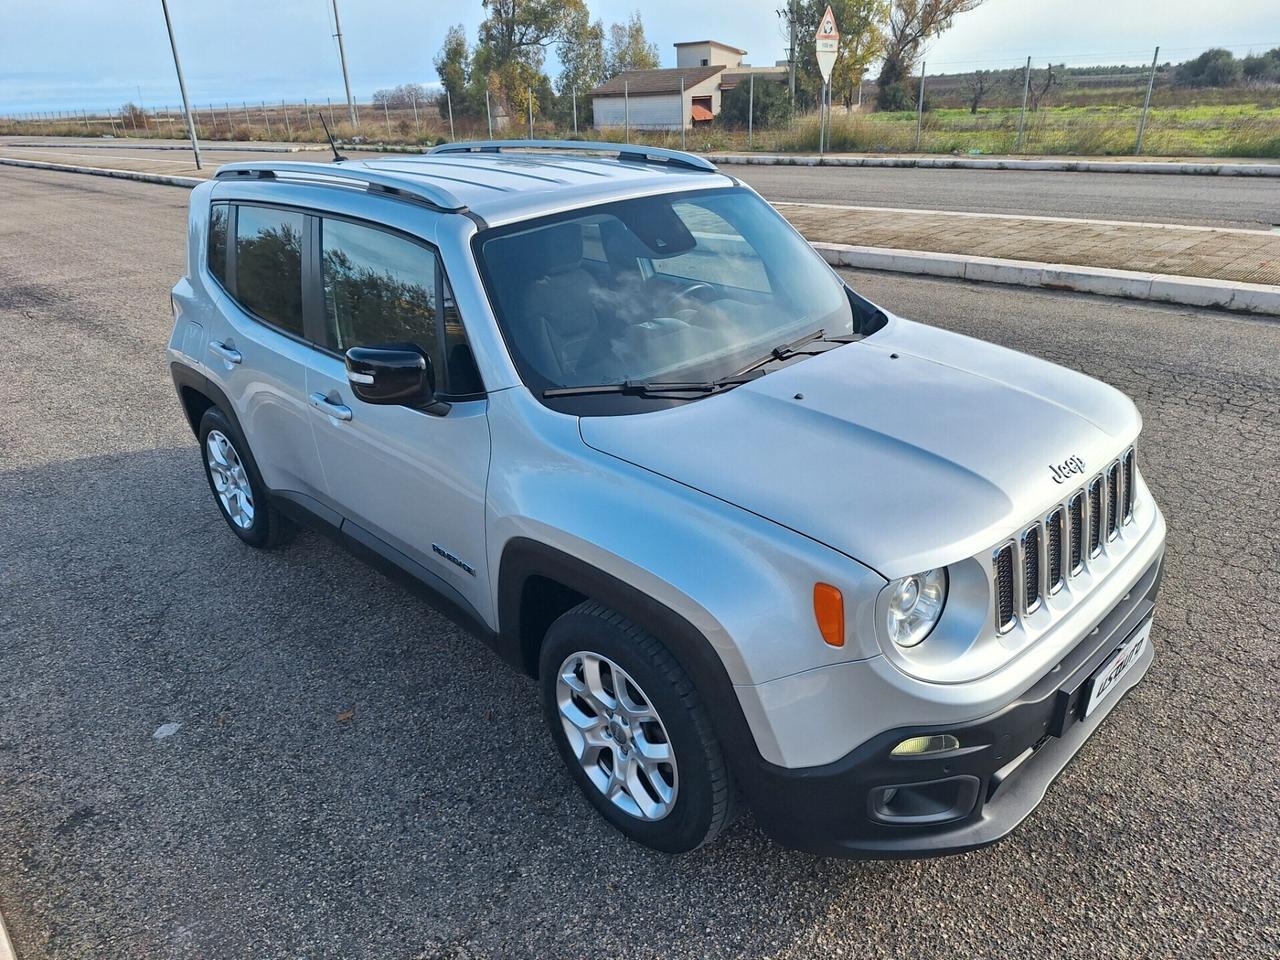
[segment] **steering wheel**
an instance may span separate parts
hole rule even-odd
[[[669,310],[682,301],[692,299],[694,295],[704,291],[714,294],[716,289],[708,283],[703,281],[695,281],[688,284],[668,297],[663,307],[664,310]]]

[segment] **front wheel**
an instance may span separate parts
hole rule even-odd
[[[556,619],[546,635],[540,657],[540,685],[546,721],[562,757],[581,790],[600,814],[630,839],[668,854],[690,851],[712,840],[732,819],[734,792],[731,776],[693,682],[657,638],[600,604],[589,600]]]

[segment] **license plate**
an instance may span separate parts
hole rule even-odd
[[[1146,649],[1153,622],[1149,620],[1136,630],[1134,634],[1112,654],[1095,673],[1090,684],[1090,690],[1083,716],[1088,717],[1106,697],[1116,690],[1125,676],[1140,660]]]

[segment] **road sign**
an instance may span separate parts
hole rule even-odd
[[[831,75],[838,53],[839,33],[831,6],[827,6],[815,36],[816,56],[818,64],[824,83],[829,83]]]

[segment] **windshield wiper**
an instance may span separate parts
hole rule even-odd
[[[773,348],[768,354],[727,376],[711,381],[671,382],[633,380],[604,384],[547,388],[541,393],[544,398],[570,397],[607,394],[665,398],[687,394],[683,399],[694,399],[724,391],[759,378],[765,373],[761,368],[770,363],[785,360],[803,354],[818,354],[826,351],[801,349],[816,340],[832,344],[844,344],[863,339],[861,333],[826,337],[823,328],[799,338]]]
[[[826,338],[824,329],[820,329],[792,341],[775,347],[767,354],[730,375],[730,379],[742,376],[752,372],[769,363],[785,360],[804,352],[800,348],[809,343]]]
[[[692,399],[723,391],[754,379],[754,376],[735,375],[711,381],[671,382],[630,380],[616,383],[546,388],[541,394],[545,398],[614,394],[644,397],[668,397],[686,394],[693,395],[685,399]]]

